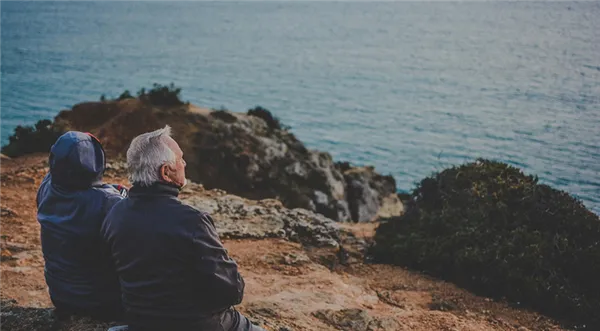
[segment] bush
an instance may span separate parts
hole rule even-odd
[[[2,153],[8,156],[13,157],[35,152],[49,152],[51,147],[63,132],[54,129],[50,120],[39,120],[34,126],[17,126],[15,129],[14,134],[9,137],[9,143],[1,148]]]
[[[233,123],[237,121],[237,117],[230,112],[230,111],[223,107],[222,107],[218,109],[213,109],[213,110],[210,114],[211,116],[221,120],[227,123]]]
[[[144,98],[149,101],[152,105],[159,106],[179,106],[185,104],[180,98],[181,88],[175,87],[173,83],[169,85],[161,85],[155,83],[152,89],[145,91],[145,89],[141,89],[138,93],[139,96]]]
[[[282,125],[277,117],[273,116],[270,111],[260,106],[256,106],[256,107],[247,111],[248,116],[254,116],[263,119],[266,123],[269,128],[273,130],[275,129],[282,130],[289,130],[289,127]]]
[[[524,175],[520,170],[506,164],[479,159],[477,162],[447,169],[421,181],[406,203],[406,212],[403,216],[385,221],[378,227],[371,252],[378,261],[408,266],[457,283],[482,294],[505,298],[528,306],[559,319],[592,329],[600,328],[600,255],[600,219],[567,193],[539,184],[537,177]]]
[[[134,97],[131,95],[129,90],[125,90],[117,99],[118,100],[133,99]]]

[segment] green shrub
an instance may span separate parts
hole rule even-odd
[[[234,115],[228,110],[224,107],[222,106],[218,109],[213,109],[213,110],[210,114],[211,116],[221,120],[227,123],[233,123],[237,121],[237,117]]]
[[[273,130],[275,129],[282,130],[289,130],[289,127],[283,126],[278,118],[273,115],[270,111],[260,106],[256,106],[256,107],[247,111],[248,116],[254,116],[263,119],[266,123],[269,128]]]
[[[51,120],[39,120],[34,126],[17,126],[14,131],[14,134],[9,137],[9,143],[1,148],[2,153],[8,156],[13,157],[36,152],[49,152],[51,147],[63,132],[60,132],[54,128],[53,128]]]
[[[371,252],[376,260],[415,268],[456,283],[482,294],[498,297],[504,297],[570,323],[596,330],[600,328],[600,265],[600,219],[577,200],[566,193],[538,183],[537,177],[524,175],[520,170],[506,164],[479,159],[477,162],[447,169],[421,181],[406,202],[406,212],[403,216],[385,221],[378,227]]]
[[[129,90],[125,90],[117,99],[118,100],[132,99],[135,97],[133,96],[132,96]]]
[[[169,85],[161,85],[155,83],[152,89],[146,91],[142,88],[138,93],[139,96],[144,98],[149,101],[152,105],[159,106],[179,106],[185,104],[180,98],[181,88],[175,87],[173,83]]]

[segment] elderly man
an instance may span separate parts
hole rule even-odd
[[[125,316],[131,330],[262,330],[231,307],[242,302],[244,283],[236,264],[228,255],[217,234],[211,216],[184,204],[177,198],[179,191],[186,183],[183,153],[177,143],[170,136],[171,128],[167,126],[162,129],[140,135],[133,140],[127,152],[127,159],[130,181],[133,185],[127,198],[116,204],[105,219],[101,232],[110,249],[120,279]]]

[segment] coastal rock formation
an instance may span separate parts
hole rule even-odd
[[[234,113],[224,110],[210,110],[183,103],[169,106],[158,106],[144,99],[129,98],[122,100],[82,103],[60,113],[54,120],[53,128],[60,131],[75,130],[92,132],[100,139],[111,156],[123,155],[133,137],[141,133],[168,125],[172,126],[174,134],[185,153],[188,177],[209,189],[216,188],[250,199],[276,198],[289,208],[304,208],[338,221],[372,221],[382,209],[387,216],[395,216],[402,212],[402,204],[396,195],[396,185],[393,177],[380,175],[371,167],[354,167],[346,163],[335,163],[329,153],[310,150],[265,109],[258,107],[246,114]]]
[[[339,224],[323,216],[304,209],[286,209],[279,201],[271,199],[256,201],[247,200],[215,189],[209,196],[200,184],[190,183],[184,189],[181,194],[182,201],[200,210],[210,213],[213,218],[220,237],[227,239],[249,239],[282,238],[308,245],[318,247],[336,247],[340,245]]]

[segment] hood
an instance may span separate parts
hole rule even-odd
[[[58,139],[52,147],[50,153],[49,162],[52,179],[52,183],[61,187],[68,189],[86,189],[97,183],[101,182],[105,167],[105,153],[99,141],[93,135],[86,133],[74,131],[69,131],[58,138]]]

